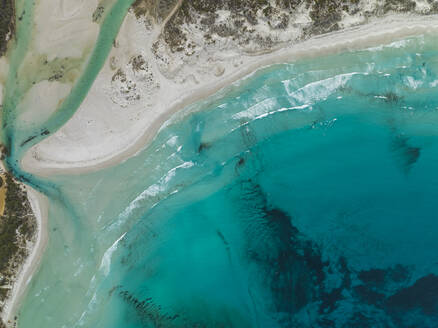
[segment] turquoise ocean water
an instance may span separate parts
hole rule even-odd
[[[438,212],[436,208],[438,196],[438,47],[433,36],[418,36],[380,47],[268,67],[175,115],[140,153],[117,166],[79,176],[36,177],[22,171],[17,163],[23,151],[18,146],[8,159],[9,166],[26,181],[48,195],[50,203],[49,224],[49,243],[40,269],[33,279],[20,311],[19,328],[56,327],[130,328],[158,327],[438,327]],[[65,116],[47,122],[51,127],[64,124]]]

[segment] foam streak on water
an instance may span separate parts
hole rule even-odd
[[[372,49],[267,68],[212,98],[185,110],[184,115],[170,121],[146,149],[118,166],[79,177],[59,176],[47,182],[59,189],[58,198],[51,197],[50,220],[50,241],[40,270],[33,281],[19,318],[19,327],[93,327],[97,328],[180,327],[438,327],[438,269],[436,255],[438,227],[436,201],[438,194],[438,129],[438,96],[436,85],[438,78],[438,48],[432,37],[419,37]]]

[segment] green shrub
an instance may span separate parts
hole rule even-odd
[[[15,12],[14,4],[14,0],[0,0],[0,57],[5,53],[7,46],[7,42],[6,37],[7,39],[8,34],[14,34],[15,30],[15,23],[14,21],[15,17],[14,10]]]

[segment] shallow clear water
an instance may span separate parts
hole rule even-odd
[[[33,22],[34,0],[19,0],[17,4],[17,12],[22,12],[21,19],[17,19],[17,36],[16,41],[12,46],[9,63],[9,69],[1,112],[2,126],[0,133],[0,140],[9,148],[9,154],[5,164],[20,178],[32,184],[31,180],[36,180],[20,169],[18,164],[24,153],[34,145],[55,132],[71,118],[85,98],[99,72],[103,66],[111,49],[120,27],[126,14],[134,0],[115,0],[105,13],[95,45],[89,57],[84,59],[81,67],[82,71],[80,76],[75,82],[70,92],[57,109],[44,121],[37,120],[31,124],[20,122],[20,102],[31,87],[33,79],[38,80],[41,71],[39,65],[25,65],[25,58],[27,54],[31,59],[37,55],[29,49],[29,45],[32,41],[33,29]],[[73,62],[79,59],[71,58]],[[41,180],[38,184],[45,184]]]
[[[438,325],[437,209],[438,179],[435,168],[438,161],[438,48],[432,37],[417,37],[378,48],[269,67],[176,115],[159,133],[153,142],[136,156],[115,167],[82,176],[60,176],[45,180],[29,177],[50,195],[50,241],[40,270],[32,281],[28,295],[20,311],[19,327],[403,327],[434,327]]]

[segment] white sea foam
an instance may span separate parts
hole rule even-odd
[[[276,109],[278,110],[273,110],[278,104],[277,98],[267,98],[259,102],[243,111],[237,113],[232,116],[234,120],[247,119],[253,120],[268,116],[279,111],[290,110],[307,107],[313,103],[327,98],[340,87],[344,86],[351,78],[353,76],[361,73],[357,72],[353,72],[339,75],[318,81],[309,83],[302,87],[294,90],[295,87],[294,80],[284,80],[282,83],[290,99],[289,99],[293,107]]]
[[[370,47],[364,50],[375,52],[373,51],[380,51],[386,48],[400,48],[405,47],[409,44],[410,40],[406,39],[402,40],[400,40],[392,42],[393,43],[385,44],[373,47]]]
[[[438,86],[438,79],[436,80],[435,80],[429,83],[430,87],[434,87]]]
[[[291,99],[292,103],[295,102],[295,105],[301,105],[312,102],[318,101],[326,98],[334,92],[340,87],[344,86],[351,78],[353,76],[362,73],[355,72],[338,75],[325,79],[318,81],[312,82],[296,90],[292,90],[289,80],[284,81],[283,85],[284,85],[286,91]]]
[[[285,107],[275,110],[265,113],[259,115],[255,117],[253,117],[251,121],[262,119],[271,115],[281,112],[296,110],[308,109],[310,111],[314,108],[308,104],[304,104],[304,105],[289,107]],[[250,121],[248,121],[241,124],[237,127],[232,129],[231,132],[232,132],[244,126],[248,125]]]
[[[172,147],[176,145],[178,140],[178,136],[173,136],[165,143],[168,145]]]
[[[119,243],[121,239],[123,239],[126,234],[126,231],[122,236],[117,239],[110,248],[107,249],[102,258],[101,264],[99,270],[102,271],[105,276],[109,274],[111,263],[111,259],[112,255],[117,248],[118,244]]]
[[[171,179],[175,176],[178,169],[186,169],[194,166],[194,162],[188,161],[190,162],[185,162],[169,170],[164,176],[160,178],[158,182],[150,186],[137,196],[129,205],[120,215],[119,217],[122,221],[131,215],[134,210],[139,207],[142,201],[149,197],[154,197],[163,192],[167,190],[167,186]]]
[[[253,119],[259,116],[264,113],[268,112],[278,104],[277,100],[274,98],[268,98],[250,107],[246,110],[237,113],[232,116],[233,119],[239,120],[243,118],[249,119]]]
[[[95,307],[97,303],[97,294],[95,291],[92,297],[92,298],[88,304],[87,310],[83,311],[78,321],[78,325],[80,326],[84,326],[85,322],[86,315],[94,310]]]
[[[412,77],[412,76],[408,76],[404,78],[405,85],[406,85],[412,89],[414,89],[414,90],[421,86],[423,83],[423,81],[421,80],[417,80]]]

